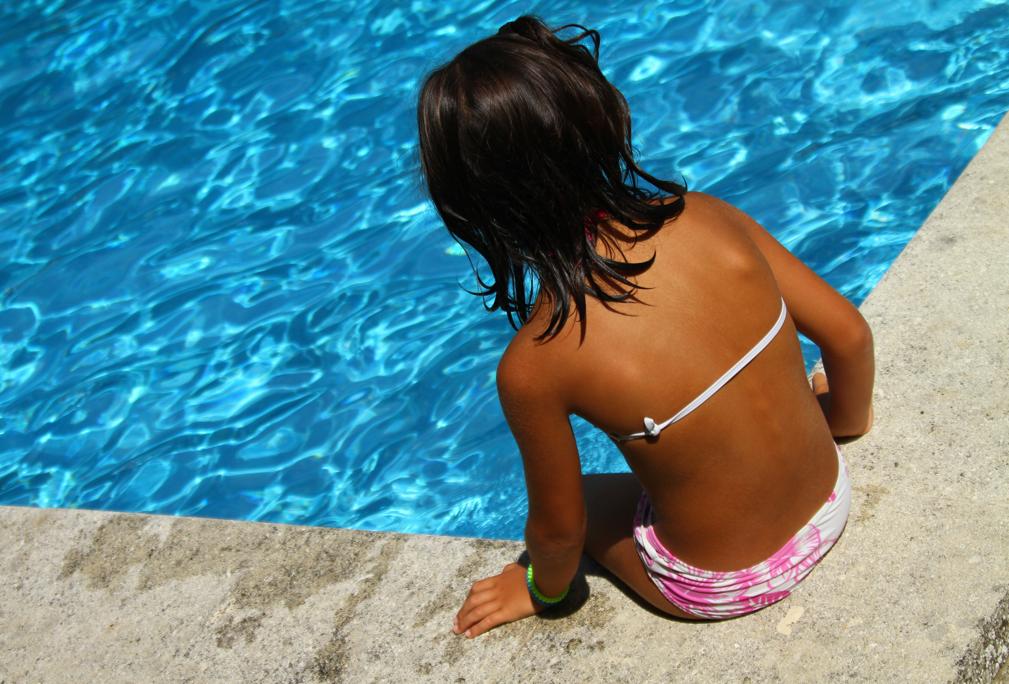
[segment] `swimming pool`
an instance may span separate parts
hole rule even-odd
[[[466,258],[441,229],[417,179],[413,103],[421,74],[522,11],[540,12],[551,24],[578,20],[601,30],[603,69],[629,98],[644,168],[724,197],[748,210],[852,300],[860,303],[1009,107],[1009,3],[980,1],[812,2],[661,2],[613,10],[602,3],[426,2],[215,2],[13,2],[0,15],[0,504],[155,512],[384,530],[520,538],[526,504],[520,464],[494,394],[494,366],[511,333],[503,316],[490,316],[458,284],[472,285]],[[605,438],[575,424],[587,471],[623,470],[619,455]]]

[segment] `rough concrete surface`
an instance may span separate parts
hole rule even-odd
[[[87,511],[0,507],[0,682],[134,682],[607,681],[1008,681],[1009,581],[1009,396],[1005,380],[1009,342],[1009,196],[1003,191],[1009,174],[1009,119],[1004,121],[862,307],[874,330],[877,352],[876,426],[870,436],[845,448],[853,486],[853,508],[847,530],[836,547],[792,597],[755,615],[713,625],[676,622],[649,612],[591,568],[579,599],[565,617],[526,619],[469,642],[449,633],[451,618],[473,580],[497,571],[523,551],[517,543]]]

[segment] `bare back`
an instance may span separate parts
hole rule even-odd
[[[607,306],[589,298],[583,339],[578,322],[570,319],[559,336],[540,344],[533,339],[543,329],[539,310],[516,336],[506,353],[523,357],[564,400],[570,410],[607,432],[638,433],[645,415],[661,420],[676,413],[740,358],[776,322],[782,298],[771,267],[738,220],[702,194],[689,193],[682,214],[646,240],[620,243],[627,261],[643,261],[655,255],[654,265],[633,281],[639,286],[637,301]],[[767,558],[795,533],[825,501],[837,476],[837,460],[830,431],[807,381],[795,326],[789,317],[780,332],[748,366],[688,417],[664,430],[657,439],[622,442],[620,448],[652,501],[656,514],[656,530],[667,547],[688,563],[712,570],[740,569]]]

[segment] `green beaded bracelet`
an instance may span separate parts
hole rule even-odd
[[[567,596],[570,589],[570,585],[564,590],[560,596],[556,597],[548,597],[541,593],[534,583],[533,567],[531,562],[527,569],[526,578],[526,583],[531,595],[535,601],[543,605],[548,606],[556,605],[564,600]]]

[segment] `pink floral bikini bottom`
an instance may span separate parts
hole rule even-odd
[[[634,535],[638,552],[650,577],[664,596],[674,605],[688,614],[707,619],[722,619],[742,615],[770,605],[788,596],[796,585],[803,580],[839,538],[847,521],[850,505],[850,487],[846,464],[838,447],[838,475],[832,493],[810,521],[768,559],[746,569],[730,571],[713,571],[696,568],[678,559],[661,544],[653,529],[653,512],[648,497],[642,494],[634,521]]]

